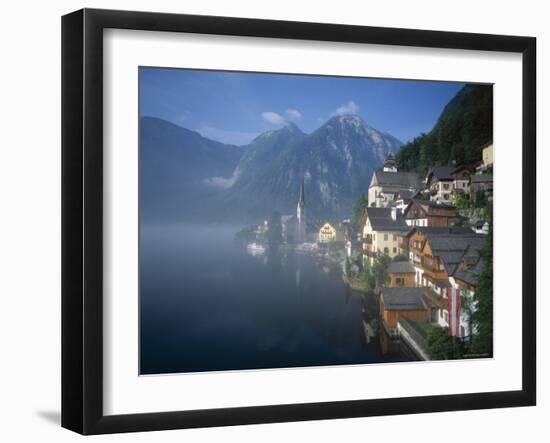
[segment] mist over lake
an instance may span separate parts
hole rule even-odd
[[[378,340],[373,340],[367,347],[362,328],[362,300],[343,284],[340,267],[323,265],[310,256],[293,253],[276,253],[253,257],[233,237],[242,226],[225,225],[158,224],[142,225],[140,235],[140,337],[141,341],[140,370],[141,374],[351,364],[393,361],[398,357],[385,357],[380,354]]]

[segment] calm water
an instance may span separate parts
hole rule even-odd
[[[352,293],[343,283],[338,265],[327,266],[308,256],[293,254],[269,254],[254,257],[232,239],[239,227],[231,226],[141,226],[141,268],[140,272],[141,338],[140,368],[142,374],[349,364],[389,361],[398,359],[381,355],[377,338],[366,346],[362,323],[362,298]],[[370,302],[367,315],[376,318],[376,305]]]

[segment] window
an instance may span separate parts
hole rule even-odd
[[[443,194],[445,195],[443,196],[445,200],[448,200],[449,198],[449,194],[445,193],[447,194]]]
[[[449,188],[449,184],[445,183],[444,185],[443,183],[443,188],[444,190],[448,190]]]
[[[384,247],[384,254],[389,254],[389,249],[386,247]]]
[[[388,239],[388,234],[384,234],[384,241],[387,241]]]
[[[395,235],[393,235],[393,241],[397,241],[397,236]]]
[[[393,247],[393,253],[397,253],[397,248],[395,247]]]
[[[404,278],[397,277],[396,280],[396,286],[404,286]]]

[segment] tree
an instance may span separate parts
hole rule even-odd
[[[277,210],[273,211],[268,220],[268,224],[267,239],[269,244],[280,244],[282,241],[282,232],[281,215]]]
[[[461,89],[446,106],[432,130],[426,134],[422,134],[401,148],[396,157],[397,163],[400,170],[424,173],[432,166],[457,164],[472,164],[480,160],[479,147],[493,138],[493,92],[491,86],[479,85],[468,85]]]
[[[362,193],[355,202],[352,208],[352,220],[355,225],[359,226],[365,209],[368,208],[368,194]]]
[[[459,359],[463,357],[464,353],[464,346],[461,339],[457,337],[450,336],[447,328],[436,326],[434,326],[429,329],[427,340],[427,352],[431,360],[440,360]]]
[[[490,223],[489,231],[485,245],[481,252],[481,256],[484,264],[483,268],[477,279],[477,285],[474,297],[476,308],[472,315],[472,323],[474,332],[470,349],[470,353],[485,354],[492,357],[493,351],[493,242],[492,223]]]
[[[470,202],[469,195],[463,192],[459,191],[455,191],[452,193],[453,205],[458,209],[465,209],[469,208],[470,204]]]
[[[393,261],[395,262],[408,261],[409,259],[408,255],[404,252],[401,252],[401,253],[395,256],[394,255]]]

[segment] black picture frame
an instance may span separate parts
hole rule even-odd
[[[536,38],[525,37],[371,27],[173,14],[83,9],[64,16],[62,20],[62,426],[82,434],[95,434],[294,421],[525,406],[536,405],[536,115]],[[523,226],[522,289],[522,390],[513,391],[311,403],[119,415],[103,415],[103,302],[102,298],[103,266],[103,147],[103,31],[107,28],[324,41],[507,52],[521,54],[523,69],[522,126],[523,192],[522,215]]]

